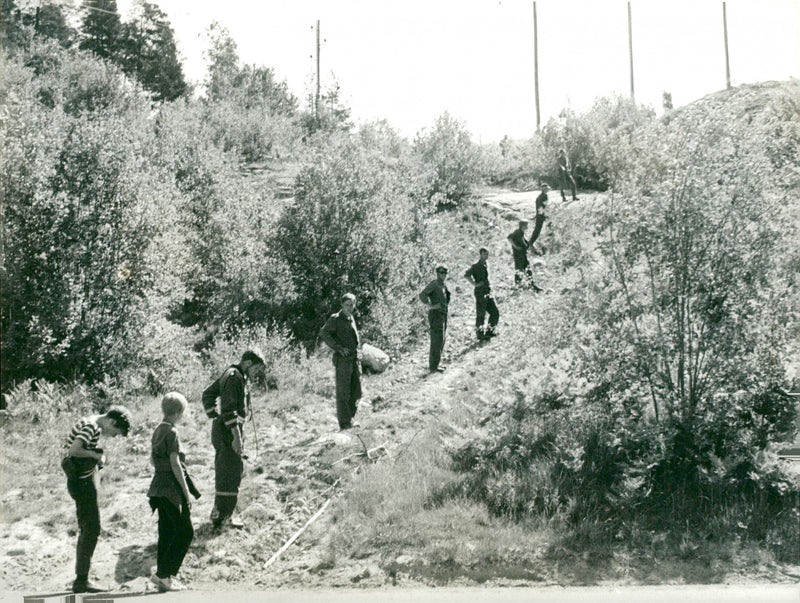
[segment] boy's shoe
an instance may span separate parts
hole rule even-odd
[[[74,580],[72,587],[72,593],[97,593],[108,592],[109,589],[103,587],[89,580],[81,581],[83,580]]]
[[[156,573],[153,573],[150,577],[150,581],[157,586],[160,592],[166,592],[171,590],[171,580],[169,577],[163,578],[158,577]]]

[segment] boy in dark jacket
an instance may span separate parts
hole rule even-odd
[[[127,436],[131,422],[130,412],[122,406],[112,406],[105,414],[83,417],[72,428],[64,444],[64,454],[61,465],[67,477],[68,493],[75,500],[79,530],[76,554],[76,578],[72,586],[73,593],[92,593],[103,592],[107,590],[93,582],[88,577],[92,558],[101,529],[100,517],[97,496],[97,470],[105,465],[106,457],[98,446],[101,435],[106,437]]]
[[[180,442],[176,427],[181,420],[187,408],[187,402],[184,396],[177,392],[170,392],[163,397],[161,403],[163,419],[152,435],[151,459],[155,472],[148,491],[151,509],[158,511],[157,567],[150,579],[161,591],[182,590],[180,583],[175,579],[194,535],[190,512],[191,506],[190,493],[198,499],[200,495],[194,486],[185,469],[185,457],[180,448]]]
[[[264,372],[265,364],[263,356],[259,350],[251,349],[244,352],[238,365],[232,365],[202,393],[202,401],[204,410],[209,418],[213,418],[211,437],[215,452],[215,502],[211,514],[212,525],[217,528],[227,525],[236,528],[243,528],[243,522],[233,515],[238,501],[238,494],[244,469],[243,458],[244,440],[243,425],[250,411],[250,395],[247,386],[248,378]]]

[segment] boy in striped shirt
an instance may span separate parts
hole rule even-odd
[[[104,466],[106,460],[102,449],[98,447],[100,437],[127,436],[131,421],[130,411],[121,406],[112,406],[105,414],[88,416],[80,419],[73,427],[64,443],[64,455],[61,465],[67,477],[67,486],[70,496],[75,500],[79,530],[76,554],[76,578],[71,589],[75,593],[105,592],[103,588],[90,581],[88,577],[92,557],[101,529],[97,495],[96,470]]]

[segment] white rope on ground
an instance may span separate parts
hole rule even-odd
[[[290,539],[264,564],[263,568],[266,569],[284,552],[291,546],[294,542],[307,528],[312,523],[321,516],[332,500],[330,497],[321,507]]]

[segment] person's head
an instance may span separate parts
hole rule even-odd
[[[545,193],[549,190],[549,186],[546,184],[542,184],[541,190],[544,194]]]
[[[528,225],[528,221],[526,220],[520,220],[518,224],[519,230],[523,231],[523,232],[527,229]]]
[[[443,264],[437,265],[435,270],[438,280],[443,281],[446,279],[448,272],[448,267]]]
[[[99,417],[98,424],[104,436],[109,437],[115,437],[119,435],[126,437],[130,429],[131,423],[131,413],[127,408],[118,405],[114,405],[104,414]]]
[[[564,149],[559,149],[558,154],[560,156],[564,156],[566,154]]]
[[[487,248],[483,247],[479,250],[480,261],[484,262],[488,260],[489,254],[489,252]]]
[[[163,396],[161,403],[161,407],[164,419],[169,420],[174,423],[177,423],[181,418],[185,412],[188,406],[186,398],[178,392],[169,392]]]
[[[239,365],[243,372],[250,377],[253,377],[256,373],[265,371],[266,367],[264,357],[260,350],[256,348],[249,348],[242,355]]]
[[[356,297],[351,293],[347,293],[342,296],[341,301],[341,306],[343,311],[347,316],[351,316],[356,306]]]

